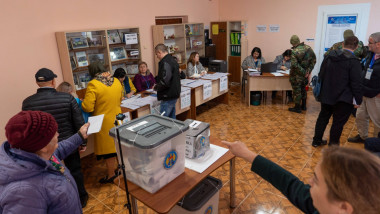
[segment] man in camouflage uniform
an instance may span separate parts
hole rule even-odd
[[[293,35],[290,40],[290,42],[293,46],[292,50],[291,59],[290,77],[289,79],[293,89],[293,92],[295,107],[287,109],[290,111],[298,113],[301,113],[301,109],[306,111],[306,98],[307,94],[305,88],[308,83],[309,79],[308,78],[313,69],[316,62],[316,56],[314,52],[310,46],[304,44],[303,41],[301,44],[298,35]],[[302,100],[302,106],[300,105]]]
[[[367,50],[364,46],[363,42],[361,41],[360,40],[357,48],[354,52],[355,56],[361,60],[366,58],[367,54]],[[339,42],[335,43],[329,50],[328,49],[324,55],[325,58],[330,52],[330,51],[335,50],[342,50],[343,48],[343,41],[341,42]],[[345,30],[343,34],[344,40],[349,37],[351,36],[355,36],[352,30],[348,29],[349,30]]]

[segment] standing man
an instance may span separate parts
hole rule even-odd
[[[59,141],[65,140],[78,132],[84,123],[84,120],[80,109],[74,97],[70,94],[56,91],[56,79],[57,75],[47,68],[41,68],[35,75],[36,82],[39,87],[36,94],[30,96],[23,101],[22,108],[23,111],[30,110],[37,111],[41,111],[49,113],[54,117],[58,124]],[[64,159],[65,165],[70,171],[76,182],[82,207],[86,206],[89,196],[85,189],[84,184],[83,175],[81,171],[80,155],[79,155],[78,149]],[[81,149],[85,149],[86,144],[82,144]]]
[[[289,79],[292,86],[294,99],[295,107],[287,109],[292,112],[301,113],[301,109],[306,111],[306,102],[307,94],[305,88],[309,81],[309,76],[313,69],[316,62],[316,56],[311,47],[304,44],[304,42],[300,43],[300,39],[297,35],[293,35],[290,40],[290,42],[292,45],[291,63],[290,72],[290,77]],[[302,105],[300,104],[302,99]]]
[[[352,138],[347,139],[349,142],[358,143],[364,143],[364,141],[368,136],[369,118],[373,122],[374,126],[374,131],[373,136],[376,137],[380,130],[380,31],[375,33],[371,34],[368,41],[369,53],[366,59],[366,62],[364,66],[364,76],[365,74],[363,85],[363,101],[360,107],[358,108],[356,116],[356,123],[359,134]]]
[[[367,54],[367,50],[364,46],[363,42],[361,41],[359,41],[357,49],[354,51],[354,55],[361,60],[362,59],[366,58]],[[329,51],[336,50],[342,50],[343,48],[343,41],[342,41],[334,44],[324,55],[325,57],[331,52]],[[350,29],[346,29],[343,34],[344,40],[346,40],[346,38],[353,36],[355,36],[352,30]]]
[[[179,98],[181,90],[180,79],[178,69],[179,71],[179,66],[175,59],[168,53],[167,47],[163,44],[158,44],[155,48],[155,53],[157,57],[160,61],[159,63],[158,74],[156,78],[156,84],[153,89],[157,91],[157,98],[161,103],[160,112],[166,116],[175,119],[176,115],[175,106],[178,98]]]
[[[330,132],[329,146],[332,145],[339,145],[342,131],[345,124],[348,120],[353,108],[358,108],[362,101],[361,82],[362,84],[362,68],[359,59],[355,56],[354,52],[357,47],[359,42],[358,38],[354,36],[349,36],[344,40],[343,49],[332,50],[323,60],[319,74],[322,84],[320,97],[321,101],[321,109],[315,127],[315,133],[313,139],[312,146],[317,147],[328,142],[322,140],[324,132],[331,116],[333,116],[333,120]]]

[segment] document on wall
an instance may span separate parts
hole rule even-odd
[[[181,90],[180,99],[180,105],[181,109],[183,109],[190,106],[191,102],[191,90],[190,88],[184,89],[182,86]]]
[[[327,19],[326,31],[325,38],[324,51],[326,51],[334,44],[343,40],[343,32],[348,29],[351,29],[355,34],[355,31],[357,23],[357,14],[351,14],[353,15],[335,16],[328,16]]]
[[[280,25],[276,24],[274,25],[269,25],[269,32],[279,32],[280,30]]]
[[[202,173],[209,167],[214,163],[228,151],[228,149],[212,144],[210,144],[210,149],[205,155],[200,158],[196,159],[191,159],[185,158],[185,167],[199,173]]]
[[[220,78],[220,86],[219,91],[222,92],[228,89],[228,80],[227,76],[224,76]]]
[[[259,32],[266,32],[267,28],[266,25],[257,25],[256,27],[256,31]]]
[[[211,97],[212,93],[212,82],[210,81],[205,81],[203,85],[203,100],[205,100]]]
[[[88,127],[87,134],[88,135],[95,133],[98,133],[101,129],[104,117],[104,114],[100,115],[94,116],[92,116],[88,118],[88,123],[90,123],[90,126]]]

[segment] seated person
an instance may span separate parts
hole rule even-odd
[[[228,146],[230,150],[235,156],[240,157],[252,164],[251,170],[273,185],[277,189],[282,192],[292,204],[305,213],[315,214],[320,213],[345,213],[350,214],[361,213],[372,214],[379,213],[380,209],[380,184],[379,180],[380,174],[380,159],[367,151],[345,147],[331,146],[323,150],[321,159],[315,168],[314,175],[310,180],[310,184],[305,184],[292,174],[278,165],[248,149],[244,143],[238,141],[233,143],[224,141],[223,143]]]
[[[180,67],[179,69],[180,79],[186,79],[186,75],[184,71],[183,70],[182,71]],[[177,57],[173,56],[173,57],[178,64],[178,60]]]
[[[262,56],[261,49],[257,47],[254,47],[251,52],[251,55],[246,57],[243,62],[241,66],[243,70],[247,70],[248,68],[260,70],[261,68],[261,64],[265,63],[265,59]]]
[[[123,87],[123,97],[130,98],[136,91],[136,89],[132,82],[130,78],[128,78],[124,69],[122,68],[117,68],[114,73],[113,77],[118,79],[121,83]]]
[[[188,78],[198,78],[205,75],[207,73],[205,69],[199,61],[199,53],[197,52],[192,52],[190,55],[190,56],[187,63],[187,67],[186,74]]]
[[[291,61],[291,56],[292,50],[288,49],[281,55],[278,55],[273,62],[275,64],[277,64],[277,70],[281,70],[285,71],[290,69]],[[293,101],[292,96],[292,90],[289,90],[285,92],[289,100],[289,102],[291,102]],[[272,91],[272,97],[273,99],[276,95],[277,91]]]
[[[61,161],[78,149],[87,137],[88,123],[84,124],[76,134],[58,143],[58,125],[52,115],[48,113],[39,111],[21,111],[10,119],[5,127],[5,133],[7,140],[1,145],[0,154],[0,213],[67,213],[78,214],[82,213],[82,208],[76,183],[70,172]]]
[[[155,83],[156,83],[155,79],[152,74],[149,70],[146,62],[140,62],[138,65],[139,72],[140,73],[135,75],[133,82],[138,92],[144,91],[148,89],[152,89]]]

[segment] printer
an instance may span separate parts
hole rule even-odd
[[[228,73],[227,72],[227,62],[222,60],[213,60],[209,62],[209,71],[216,72]]]

